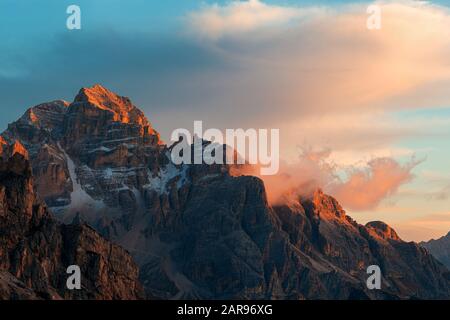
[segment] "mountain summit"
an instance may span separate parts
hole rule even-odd
[[[284,205],[272,206],[268,204],[264,184],[259,178],[248,176],[232,176],[229,165],[174,165],[170,158],[170,150],[161,140],[142,112],[127,99],[97,85],[90,88],[82,88],[71,104],[58,100],[33,107],[19,120],[9,125],[2,137],[5,142],[19,141],[28,152],[35,181],[35,189],[62,222],[85,221],[107,238],[114,241],[130,251],[139,266],[141,280],[149,298],[285,299],[434,299],[450,297],[450,272],[419,245],[402,241],[392,228],[381,222],[372,222],[363,227],[351,219],[335,199],[318,190],[309,198],[299,198]],[[378,265],[382,272],[382,290],[369,290],[366,285],[367,269],[371,265]]]
[[[77,181],[70,181],[75,178],[75,174],[70,173],[71,155],[80,155],[83,162],[89,163],[89,167],[79,167],[74,164],[74,170],[79,171],[86,168],[87,172],[77,172],[77,180],[83,179],[82,174],[87,179],[95,174],[110,176],[111,171],[102,171],[90,170],[111,165],[123,168],[128,166],[128,177],[133,168],[139,171],[139,164],[147,154],[155,155],[160,147],[161,141],[158,133],[154,130],[141,110],[134,106],[128,98],[117,95],[99,85],[88,88],[82,88],[72,103],[59,100],[38,105],[27,110],[19,120],[9,125],[7,130],[2,134],[4,140],[9,142],[20,141],[29,152],[36,184],[37,191],[49,206],[57,208],[67,206],[73,202],[70,195],[73,191]],[[113,192],[107,201],[119,202],[117,190],[123,186],[119,181],[119,185],[113,185],[110,190],[95,190],[99,193],[107,194]],[[92,188],[97,189],[95,183]]]
[[[127,123],[133,123],[142,126],[150,127],[150,125],[143,112],[132,104],[129,98],[120,96],[108,90],[100,85],[97,84],[89,88],[82,88],[72,103],[73,108],[79,106],[84,107],[88,104],[109,112],[112,113],[112,121]]]
[[[107,241],[91,228],[83,224],[62,225],[55,220],[45,206],[36,196],[33,187],[33,180],[29,163],[21,151],[14,146],[9,146],[10,153],[1,150],[0,165],[0,299],[137,299],[143,297],[143,291],[138,279],[138,269],[127,252],[118,246]],[[67,269],[71,265],[78,265],[82,271],[82,290],[70,290],[66,287]]]

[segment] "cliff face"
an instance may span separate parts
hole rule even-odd
[[[11,146],[7,146],[1,154],[0,161],[0,299],[135,299],[144,297],[138,279],[138,269],[127,252],[118,246],[107,241],[87,225],[76,223],[68,225],[62,225],[55,220],[44,205],[35,196],[30,164],[26,157]],[[78,265],[81,270],[81,290],[67,290],[66,281],[69,276],[66,272],[69,265]]]
[[[297,208],[293,211],[299,214],[298,218],[304,227],[300,234],[308,234],[305,238],[297,242],[297,247],[306,249],[307,254],[318,259],[323,259],[332,264],[335,270],[343,271],[360,283],[367,279],[366,269],[370,265],[377,265],[381,268],[382,276],[382,291],[363,289],[369,297],[384,298],[440,298],[448,297],[450,288],[449,283],[450,272],[438,262],[425,250],[415,243],[402,241],[396,234],[394,230],[382,222],[372,222],[364,226],[358,224],[346,215],[334,199],[318,191],[312,199],[300,200],[302,209]],[[284,229],[288,230],[292,228],[292,224],[284,223]],[[285,214],[281,216],[283,222],[290,215]],[[280,208],[276,208],[276,212],[280,212]],[[284,207],[285,211],[292,211]],[[355,294],[354,290],[350,295]]]
[[[28,151],[37,183],[35,187],[61,221],[70,222],[74,217],[89,224],[106,237],[118,243],[131,252],[140,268],[140,278],[150,298],[234,298],[257,299],[347,299],[450,298],[449,271],[417,244],[403,242],[390,227],[381,222],[373,222],[363,226],[349,218],[336,200],[318,191],[311,197],[297,200],[281,206],[271,207],[267,202],[263,181],[251,176],[233,177],[227,165],[174,165],[170,159],[170,149],[160,141],[159,136],[141,112],[127,98],[119,96],[98,85],[91,88],[82,88],[72,103],[55,102],[34,107],[2,134],[5,142],[20,141]],[[65,241],[90,238],[89,234],[96,235],[94,231],[85,226],[78,232],[73,231],[80,226],[57,226]],[[369,290],[366,285],[368,265],[380,265],[382,276],[382,290]],[[87,248],[81,260],[90,259]],[[115,279],[123,285],[125,279]],[[99,254],[105,252],[95,246]],[[123,270],[124,266],[113,267]]]
[[[431,240],[427,242],[421,242],[420,245],[430,251],[433,255],[435,257],[441,262],[449,268],[450,268],[450,232],[445,236],[435,240]]]
[[[276,299],[374,299],[449,298],[450,291],[448,270],[437,262],[428,252],[414,243],[406,243],[395,237],[379,236],[386,230],[377,224],[368,226],[359,225],[349,218],[334,199],[317,191],[312,199],[301,199],[287,206],[270,207],[267,203],[263,184],[259,179],[252,177],[232,177],[218,174],[205,176],[186,187],[188,196],[178,198],[179,213],[160,224],[160,229],[152,229],[150,234],[160,241],[153,252],[157,252],[141,267],[141,276],[149,293],[160,296],[215,298]],[[382,271],[382,290],[367,290],[367,267],[371,265],[379,265]]]
[[[133,185],[140,186],[148,180],[149,170],[153,173],[158,171],[163,149],[158,133],[153,129],[141,111],[133,105],[128,98],[119,96],[98,85],[91,88],[82,88],[71,104],[60,100],[38,105],[29,109],[19,120],[9,125],[7,130],[2,134],[4,141],[11,143],[17,140],[21,141],[30,154],[30,158],[37,191],[49,206],[56,209],[65,207],[77,201],[70,196],[77,182],[89,187],[88,193],[93,197],[104,200],[105,204],[123,209],[129,209],[130,198],[135,197],[130,190],[125,190],[124,185]],[[150,168],[142,164],[151,164]],[[76,214],[75,208],[72,213]]]

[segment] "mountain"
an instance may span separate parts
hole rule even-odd
[[[432,255],[449,268],[450,268],[450,231],[447,235],[435,240],[434,239],[427,242],[421,242],[420,245],[424,247],[432,253]]]
[[[318,190],[308,197],[298,198],[282,205],[272,206],[268,203],[264,185],[260,179],[252,176],[235,176],[230,165],[173,165],[170,156],[171,148],[161,141],[159,135],[141,111],[128,98],[120,96],[99,85],[88,88],[82,88],[71,104],[60,100],[32,107],[1,135],[8,145],[18,140],[29,155],[35,181],[36,192],[43,198],[60,221],[69,223],[76,217],[90,225],[108,239],[122,246],[130,252],[139,266],[139,276],[149,298],[276,299],[429,299],[450,298],[450,272],[417,243],[402,241],[392,228],[381,222],[359,225],[348,216],[335,199]],[[369,290],[366,285],[367,269],[371,265],[378,265],[382,272],[382,290]]]
[[[127,252],[118,246],[107,241],[91,228],[84,224],[76,223],[65,225],[59,223],[54,219],[45,206],[35,195],[31,170],[25,148],[17,141],[11,145],[0,139],[0,150],[0,299],[136,299],[145,297],[138,279],[138,269]],[[69,275],[65,272],[70,265],[79,265],[81,272],[82,290],[68,290],[65,285]]]

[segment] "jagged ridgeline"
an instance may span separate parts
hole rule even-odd
[[[432,253],[434,257],[435,257],[441,262],[449,268],[450,268],[450,231],[447,235],[435,240],[434,239],[427,242],[421,242],[420,244]]]
[[[99,85],[81,89],[72,103],[54,101],[31,108],[2,134],[4,149],[20,149],[18,142],[29,155],[36,192],[45,202],[56,218],[64,223],[84,221],[105,237],[129,251],[139,267],[139,278],[149,298],[248,299],[425,299],[450,298],[450,272],[417,243],[402,241],[390,227],[380,221],[361,226],[348,217],[336,200],[318,190],[313,195],[273,207],[268,204],[263,182],[254,176],[232,176],[228,165],[174,165],[170,159],[170,150],[141,111],[128,98],[119,96]],[[2,267],[7,273],[0,278],[0,282],[14,287],[14,278],[32,288],[31,275],[12,269],[8,264]],[[366,285],[367,269],[369,265],[378,265],[382,272],[381,290],[369,290]],[[61,225],[52,222],[68,241],[79,241],[80,237],[68,231],[73,225]],[[8,244],[10,237],[26,237],[9,230],[13,226],[1,224],[3,241]],[[136,291],[120,297],[119,293],[113,298],[132,298],[140,295]],[[3,206],[2,217],[11,215],[11,209]],[[29,268],[43,268],[48,264],[36,263]],[[15,215],[27,215],[29,211],[20,209]],[[11,195],[2,192],[3,204]],[[106,244],[93,230],[83,227],[97,237]],[[18,251],[16,256],[19,261],[24,252]],[[103,298],[112,296],[90,295],[94,298]],[[50,256],[55,249],[53,245],[47,252]],[[6,161],[13,163],[18,160],[14,157]]]
[[[18,141],[9,146],[4,140],[0,140],[0,299],[140,299],[145,297],[143,289],[138,280],[138,268],[129,253],[119,246],[106,240],[90,227],[81,223],[66,225],[57,222],[41,201],[35,195],[32,175],[27,153],[23,146]],[[66,285],[67,275],[67,266],[78,265],[84,275],[81,290],[68,290]]]

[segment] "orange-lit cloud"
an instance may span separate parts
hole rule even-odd
[[[269,203],[276,204],[287,202],[293,197],[302,196],[310,196],[313,192],[319,188],[324,188],[338,179],[335,166],[327,160],[330,154],[330,150],[325,150],[315,151],[308,147],[303,147],[301,151],[300,155],[295,163],[280,162],[280,172],[276,175],[269,175],[261,176],[257,167],[247,166],[243,168],[235,169],[231,174],[238,175],[257,175],[264,181]]]
[[[384,199],[394,194],[400,186],[412,180],[413,176],[411,170],[419,163],[416,161],[412,161],[406,165],[402,165],[390,158],[378,158],[368,162],[368,168],[364,169],[356,169],[351,172],[347,181],[335,185],[330,190],[335,197],[347,208],[351,210],[366,210],[373,209]]]
[[[294,148],[297,141],[307,138],[300,126],[309,121],[314,124],[318,117],[357,117],[361,114],[375,122],[384,120],[384,114],[397,110],[434,107],[448,105],[450,101],[447,89],[450,85],[450,14],[447,8],[415,1],[397,1],[380,3],[382,10],[382,30],[369,31],[366,27],[367,5],[346,5],[335,7],[282,7],[265,4],[260,1],[235,1],[223,6],[208,6],[188,16],[190,30],[201,36],[200,43],[214,49],[226,61],[234,66],[232,73],[212,75],[215,86],[226,92],[227,99],[223,101],[219,98],[213,105],[231,110],[239,105],[239,123],[248,122],[253,126],[279,126],[286,146]],[[385,144],[412,131],[394,124],[388,128]],[[380,131],[366,132],[354,136],[352,140],[368,141],[372,138],[380,139]],[[233,121],[235,114],[231,112],[221,116],[222,121]],[[343,125],[342,133],[348,132],[348,122],[336,121],[333,126]],[[343,145],[343,140],[329,145],[334,151]],[[192,82],[202,84],[203,78],[192,78]],[[297,124],[299,130],[285,130],[287,124],[292,128]]]
[[[214,101],[214,105],[228,111],[219,118],[227,126],[280,128],[282,156],[292,161],[298,155],[298,147],[306,142],[316,147],[325,147],[333,151],[326,160],[313,161],[305,154],[293,165],[284,163],[281,170],[284,174],[273,177],[264,177],[271,202],[276,202],[285,191],[294,188],[307,191],[313,187],[321,187],[338,198],[345,207],[356,211],[373,209],[384,199],[395,194],[400,186],[411,181],[415,161],[402,165],[394,159],[399,156],[412,155],[415,151],[393,146],[406,138],[427,137],[432,140],[446,124],[443,118],[441,122],[407,121],[392,116],[392,112],[442,107],[450,104],[450,13],[447,7],[416,1],[401,1],[379,2],[382,10],[382,29],[370,31],[366,28],[367,4],[357,4],[322,7],[278,6],[266,4],[262,1],[234,1],[224,5],[206,6],[188,17],[190,31],[198,35],[197,41],[212,49],[233,67],[233,73],[214,74],[214,85],[227,94],[227,99]],[[352,169],[346,176],[338,175],[343,164]],[[359,163],[358,168],[351,167],[350,163]],[[231,112],[236,105],[239,109],[238,113]],[[201,85],[203,79],[193,79]]]
[[[324,150],[316,151],[309,147],[302,148],[300,156],[295,163],[281,163],[279,174],[272,176],[260,176],[265,184],[269,202],[275,204],[289,202],[292,197],[307,196],[319,188],[336,197],[345,208],[358,211],[375,209],[381,201],[395,194],[400,186],[412,180],[413,176],[412,171],[420,162],[412,159],[407,163],[402,165],[392,158],[374,158],[363,167],[348,166],[344,169],[347,173],[344,177],[338,173],[343,170],[330,160],[331,150]],[[232,175],[258,175],[258,168],[246,167],[242,169],[233,169]]]

